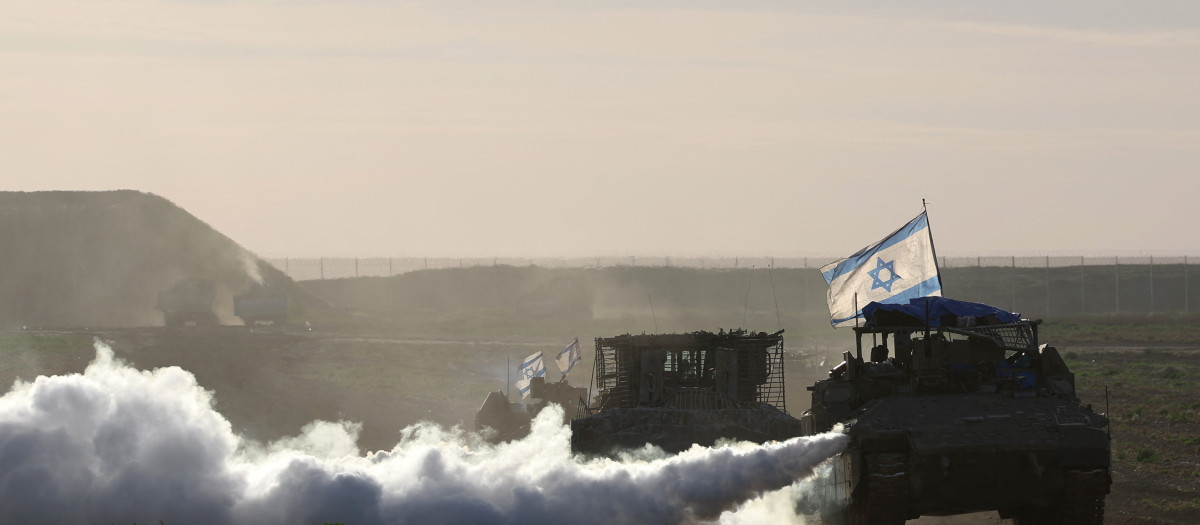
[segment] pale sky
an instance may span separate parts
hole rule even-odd
[[[1200,254],[1200,1],[917,1],[883,9],[845,2],[302,1],[0,0],[0,191],[141,189],[169,199],[261,256],[335,256],[846,255],[885,235],[919,213],[926,198],[939,254]]]

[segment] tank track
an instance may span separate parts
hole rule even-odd
[[[1104,525],[1104,498],[1108,491],[1109,481],[1106,469],[1094,470],[1068,470],[1064,472],[1064,490],[1054,505],[1038,509],[1030,509],[1018,516],[1013,521],[1018,525]]]
[[[1108,472],[1104,469],[1096,469],[1091,471],[1069,470],[1064,473],[1064,480],[1065,484],[1061,506],[1061,513],[1062,523],[1089,525],[1102,525],[1104,521],[1104,500],[1109,488]]]
[[[867,469],[866,500],[858,503],[853,522],[857,524],[886,525],[902,525],[907,519],[910,488],[907,454],[902,452],[874,452],[866,455],[865,460]]]

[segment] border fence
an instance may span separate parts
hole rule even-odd
[[[1083,314],[1142,314],[1189,312],[1200,305],[1200,294],[1192,282],[1200,278],[1200,270],[1190,268],[1198,262],[1196,257],[1124,256],[1095,257],[1073,256],[980,256],[976,257],[939,257],[944,293],[950,297],[986,303],[1016,311],[1028,317]],[[835,258],[799,257],[607,257],[552,258],[481,257],[467,258],[433,257],[393,257],[267,258],[268,262],[296,281],[363,277],[390,277],[420,270],[498,266],[534,266],[546,268],[669,267],[736,270],[741,269],[812,270],[813,276],[804,271],[805,309],[824,308],[824,282],[815,271]]]

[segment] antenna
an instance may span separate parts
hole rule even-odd
[[[773,278],[773,268],[774,262],[773,259],[769,267],[769,275],[771,283],[772,291],[775,307],[777,318],[777,328],[782,329],[782,325],[779,306]]]
[[[860,309],[858,305],[858,292],[855,292],[853,298],[854,298],[855,322],[855,327],[858,328],[859,326],[860,313],[861,313]]]
[[[753,281],[753,276],[754,266],[752,265],[748,281],[747,288],[744,301],[744,311],[743,322],[741,326],[743,329],[746,327],[748,310],[748,302],[751,290],[751,286]]]
[[[653,305],[652,299],[649,293],[647,293],[647,296],[652,313],[652,316],[654,320],[654,329],[655,333],[658,333],[658,329],[656,316]]]
[[[1105,415],[1109,420],[1106,428],[1109,440],[1111,441],[1111,437],[1112,419],[1109,403],[1109,390],[1107,385],[1105,385],[1105,394],[1106,408]]]

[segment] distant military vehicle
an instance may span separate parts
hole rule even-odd
[[[670,452],[679,452],[696,444],[710,446],[722,439],[762,442],[787,439],[801,434],[800,421],[787,414],[784,403],[783,330],[772,334],[722,330],[716,333],[702,331],[683,334],[626,335],[596,339],[594,378],[597,394],[581,416],[572,422],[572,450],[588,454],[607,455],[621,449],[638,448],[650,443]]]
[[[550,404],[558,404],[564,411],[564,423],[568,422],[581,408],[587,393],[586,388],[572,386],[564,379],[555,383],[546,382],[544,377],[532,377],[530,381],[530,397],[534,400],[529,403],[511,402],[503,391],[497,390],[489,393],[483,404],[476,414],[475,423],[475,431],[482,432],[490,428],[489,439],[494,442],[502,442],[525,437],[529,433],[531,420]]]
[[[169,327],[183,326],[190,323],[200,326],[216,325],[218,320],[212,308],[214,297],[214,283],[209,279],[192,278],[183,280],[167,290],[159,291],[156,308],[163,313],[165,325]]]
[[[865,325],[855,328],[857,352],[844,352],[844,361],[812,387],[812,408],[801,416],[806,434],[827,432],[840,423],[853,441],[833,463],[833,471],[808,507],[820,507],[828,523],[897,524],[922,515],[946,515],[993,510],[1020,523],[1102,524],[1105,497],[1111,484],[1110,438],[1106,430],[1107,418],[1082,405],[1076,395],[1074,377],[1055,348],[1039,344],[1037,322],[985,305],[935,297],[914,299],[907,305],[870,304],[863,309]]]
[[[288,315],[288,298],[286,294],[277,292],[266,286],[256,285],[248,292],[237,295],[234,299],[234,315],[241,319],[245,325],[250,326],[261,323],[265,324],[282,325],[286,323]]]

